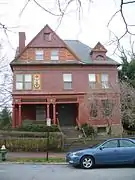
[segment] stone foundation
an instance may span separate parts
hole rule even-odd
[[[117,124],[119,125],[112,125],[111,130],[112,128],[112,135],[118,136],[122,135],[123,131],[123,128],[121,124]]]

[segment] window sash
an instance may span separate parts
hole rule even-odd
[[[36,106],[36,120],[39,121],[45,120],[45,111],[44,106]]]
[[[106,88],[105,89],[109,88],[109,83],[105,81],[103,81],[102,83],[101,81],[102,88]]]
[[[59,60],[59,57],[57,56],[51,56],[51,60]]]
[[[37,50],[36,53],[36,60],[43,60],[44,58],[44,54],[43,50]]]
[[[31,90],[32,88],[32,82],[24,82],[24,89],[27,90]]]
[[[72,89],[72,82],[64,82],[64,89]]]
[[[16,82],[23,82],[23,74],[16,74]]]
[[[24,82],[32,82],[32,75],[30,74],[25,74],[24,77]]]
[[[63,81],[66,82],[72,82],[72,74],[63,74]]]
[[[55,50],[51,51],[51,60],[59,60],[59,55],[58,50]]]
[[[16,82],[16,90],[23,90],[23,82]]]
[[[108,82],[108,74],[101,74],[101,82]]]
[[[96,82],[96,74],[90,74],[88,75],[89,79],[89,82]]]

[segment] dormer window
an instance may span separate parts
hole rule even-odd
[[[51,53],[51,60],[57,61],[58,59],[59,61],[59,51],[57,50],[52,50]]]
[[[96,60],[101,61],[105,60],[103,59],[105,58],[101,55],[97,55],[99,56],[96,56]]]
[[[44,60],[44,54],[43,50],[36,50],[36,60]]]
[[[51,41],[52,37],[52,34],[50,33],[44,33],[44,40],[47,41]]]

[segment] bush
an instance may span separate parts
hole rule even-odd
[[[85,130],[84,131],[87,137],[95,134],[94,128],[88,124],[86,123],[81,126],[81,130]]]
[[[51,132],[59,132],[60,131],[57,125],[53,125],[49,127],[44,124],[36,124],[30,123],[32,124],[27,123],[29,124],[22,124],[22,126],[21,127],[17,127],[15,130],[19,131],[23,131],[36,132],[47,132],[49,130]]]
[[[7,149],[9,150],[7,151],[18,152],[45,152],[47,148],[46,147],[47,142],[47,138],[17,138],[9,137],[11,138],[1,139],[0,140],[0,148],[3,144],[3,143],[5,144]],[[55,133],[55,136],[50,135],[49,140],[49,150],[54,151],[62,151],[63,149],[63,139],[61,135],[56,135]]]
[[[17,137],[15,138],[20,137],[25,138],[23,137],[30,138],[28,137],[33,138],[42,138],[43,136],[43,138],[47,137],[47,132],[35,132],[21,131],[0,131],[0,137],[4,138],[13,137]],[[56,136],[63,135],[59,132],[50,132],[50,134],[49,132],[50,136]]]

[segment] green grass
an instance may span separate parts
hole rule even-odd
[[[9,159],[6,161],[15,162],[20,162],[21,163],[30,162],[37,163],[35,162],[44,163],[46,162],[51,163],[58,163],[65,162],[65,159],[63,158],[55,158],[49,157],[49,159],[50,160],[46,161],[46,157],[44,158],[15,158]]]

